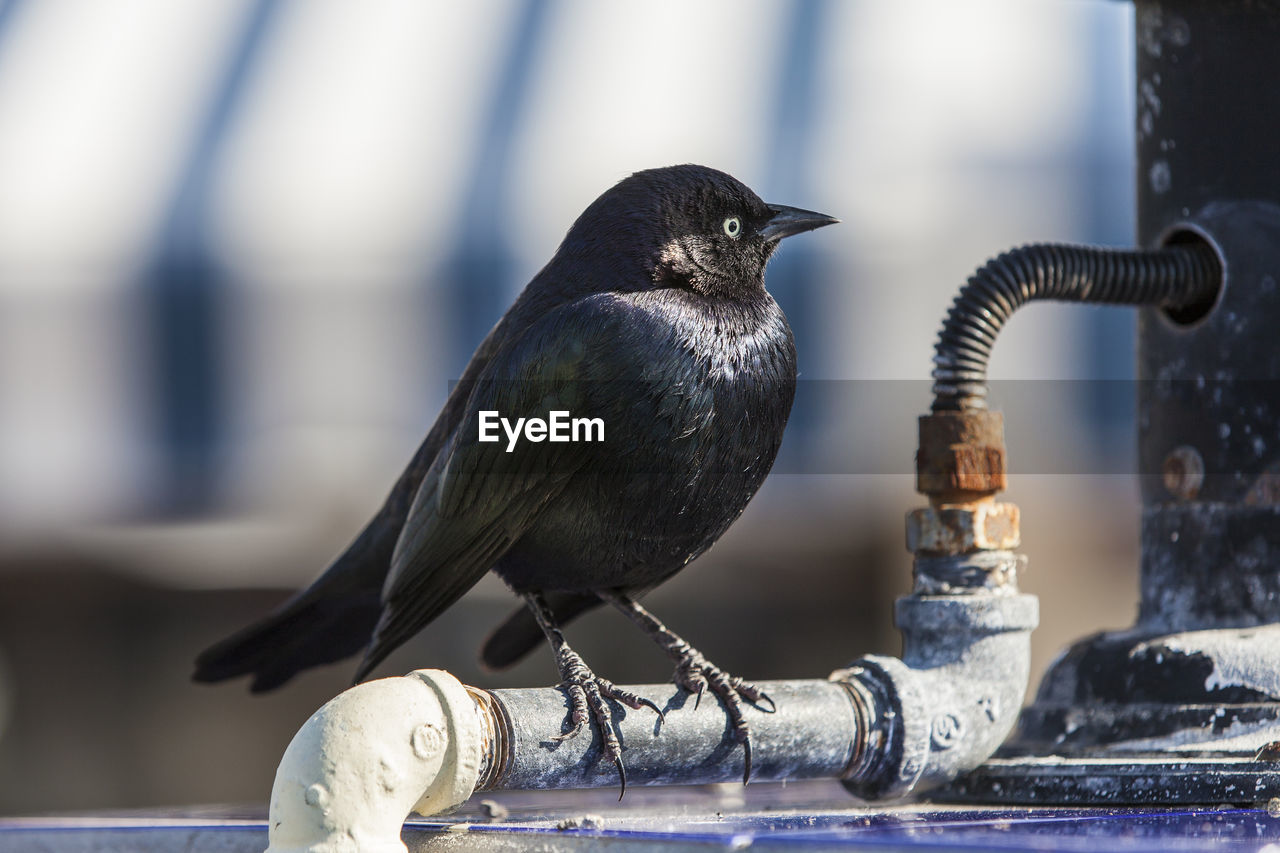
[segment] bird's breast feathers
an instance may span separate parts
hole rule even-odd
[[[646,318],[655,337],[666,333],[669,350],[662,355],[675,355],[684,366],[711,384],[742,379],[765,386],[793,384],[795,372],[795,353],[792,333],[782,311],[764,290],[751,300],[733,300],[711,297],[676,289],[629,294],[631,305]]]
[[[795,392],[796,364],[792,333],[780,308],[764,290],[751,302],[722,300],[684,291],[667,290],[617,296],[627,321],[612,331],[618,340],[607,358],[615,367],[620,359],[629,362],[622,370],[640,379],[626,411],[619,411],[612,435],[619,439],[606,453],[632,447],[652,459],[680,460],[687,484],[728,467],[740,471],[757,486],[770,467],[781,440]]]

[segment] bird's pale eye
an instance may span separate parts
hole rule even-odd
[[[732,239],[736,239],[740,236],[742,228],[740,219],[736,216],[730,216],[724,220],[722,228],[725,234]]]

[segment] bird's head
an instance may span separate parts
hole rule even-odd
[[[621,181],[593,203],[571,230],[569,237],[616,252],[621,244],[632,246],[631,258],[643,265],[649,282],[661,287],[682,287],[706,295],[739,296],[762,289],[766,264],[782,238],[837,222],[835,218],[820,213],[763,202],[750,188],[726,173],[703,166],[683,165],[640,171]]]

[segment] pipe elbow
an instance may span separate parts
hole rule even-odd
[[[844,782],[856,796],[869,800],[894,799],[921,792],[950,781],[984,763],[1005,740],[1015,723],[1029,683],[1031,631],[1039,621],[1036,596],[1001,592],[907,596],[897,601],[897,622],[904,635],[903,659],[880,656],[863,657],[838,676],[856,682],[872,697],[868,736],[876,748],[867,752],[872,758]]]
[[[341,693],[314,713],[297,733],[282,756],[270,799],[268,853],[408,853],[399,835],[409,811],[432,815],[457,807],[472,794],[481,770],[482,727],[475,703],[462,684],[443,670],[418,670],[406,676],[368,681]]]

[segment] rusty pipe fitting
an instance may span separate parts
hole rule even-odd
[[[935,412],[920,418],[916,489],[928,497],[929,505],[906,514],[907,547],[913,554],[914,591],[897,602],[896,621],[905,639],[902,659],[871,656],[855,662],[847,672],[869,685],[877,685],[873,729],[885,747],[877,752],[881,763],[877,771],[844,781],[846,787],[862,798],[898,797],[950,781],[984,763],[1011,732],[1024,698],[1030,670],[1030,633],[1039,619],[1036,597],[1018,593],[1016,577],[1024,558],[1011,550],[1019,545],[1019,509],[994,499],[1006,486],[1006,457],[1001,413],[973,410]]]
[[[934,555],[967,553],[983,550],[1011,550],[1020,544],[1020,511],[1015,504],[997,502],[990,498],[983,498],[969,504],[932,506],[911,510],[907,516],[907,549],[913,553]]]
[[[1008,552],[1020,545],[1020,514],[1016,504],[996,502],[995,496],[1007,486],[1006,461],[1002,413],[986,410],[938,411],[919,418],[919,447],[916,458],[916,488],[929,499],[929,506],[909,511],[906,521],[907,548],[920,559],[992,552]]]
[[[916,490],[928,496],[932,505],[961,504],[992,496],[1006,488],[1006,460],[1002,414],[996,411],[979,410],[975,411],[943,411],[921,416],[918,421],[919,439],[916,460]]]

